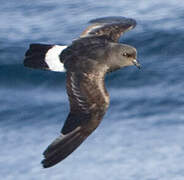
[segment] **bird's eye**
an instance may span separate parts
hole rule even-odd
[[[121,54],[126,57],[131,57],[131,54],[125,53]]]
[[[125,53],[124,53],[121,55],[128,57],[129,57],[129,54]]]

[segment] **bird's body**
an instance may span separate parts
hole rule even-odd
[[[134,65],[139,66],[138,62],[136,60],[136,49],[127,45],[118,43],[118,39],[122,33],[134,27],[135,27],[135,21],[131,19],[116,17],[108,17],[90,21],[94,24],[85,30],[77,40],[73,41],[71,45],[64,48],[53,45],[31,45],[29,50],[27,51],[25,60],[24,62],[25,66],[44,69],[55,70],[60,70],[64,66],[66,70],[66,86],[70,104],[70,112],[61,131],[61,135],[45,150],[44,154],[45,158],[42,163],[45,168],[50,167],[61,161],[74,151],[99,125],[109,105],[109,96],[104,83],[104,79],[107,72],[111,72],[126,66]],[[45,51],[41,50],[45,56],[40,56],[39,51],[42,47]],[[36,57],[40,57],[43,59],[37,58],[40,60],[35,61]],[[54,61],[55,58],[58,62]]]

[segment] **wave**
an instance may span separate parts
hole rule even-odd
[[[37,70],[27,68],[22,65],[24,64],[13,64],[9,65],[1,65],[0,68],[0,76],[1,88],[2,86],[2,85],[7,87],[7,86],[15,88],[17,87],[28,86],[33,86],[37,87],[38,86],[42,86],[50,84],[49,88],[60,86],[65,84],[65,77],[64,73],[60,73],[47,71]]]

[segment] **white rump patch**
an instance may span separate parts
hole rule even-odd
[[[60,60],[60,57],[59,56],[64,49],[68,47],[66,46],[55,45],[50,49],[49,49],[45,56],[45,62],[46,62],[48,66],[51,71],[64,72],[65,72],[65,69],[63,64]]]

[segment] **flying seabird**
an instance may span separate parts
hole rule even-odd
[[[42,69],[61,72],[66,71],[66,84],[67,92],[70,104],[70,111],[62,129],[60,136],[51,143],[43,153],[44,159],[42,162],[44,168],[50,167],[58,163],[67,157],[97,128],[109,106],[109,96],[104,84],[104,80],[106,73],[114,71],[124,67],[134,65],[140,68],[140,65],[136,59],[137,57],[137,52],[135,48],[129,45],[118,43],[120,36],[127,31],[132,29],[136,26],[136,22],[134,19],[122,17],[106,17],[95,19],[90,21],[91,25],[84,30],[78,39],[74,40],[69,46],[54,45],[36,44],[31,44],[25,55],[24,65],[31,68]]]

